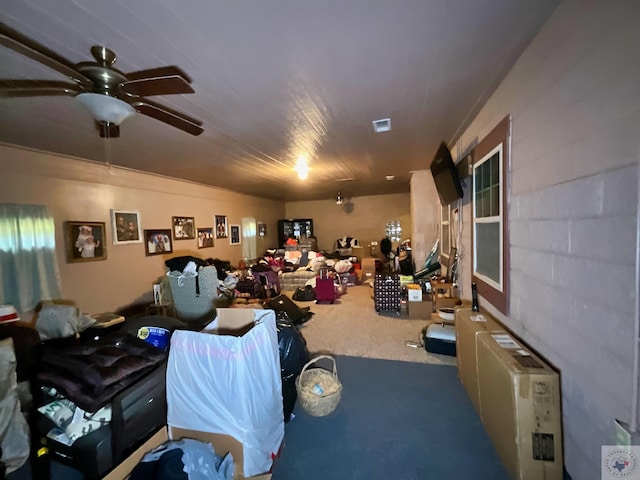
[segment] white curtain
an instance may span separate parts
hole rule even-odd
[[[0,304],[12,304],[21,312],[33,310],[41,300],[61,298],[61,287],[60,274],[55,251],[55,226],[53,218],[45,206],[35,205],[0,204]]]
[[[242,227],[242,240],[243,242],[242,247],[243,253],[243,257],[249,260],[253,260],[256,259],[256,233],[257,227],[255,218],[246,217],[241,219]]]

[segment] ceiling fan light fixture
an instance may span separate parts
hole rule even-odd
[[[90,111],[95,120],[99,122],[105,122],[111,124],[118,125],[128,118],[136,113],[136,110],[129,104],[117,98],[105,94],[89,93],[80,93],[75,98]]]
[[[336,199],[336,203],[337,205],[341,205],[344,201],[344,197],[340,194],[342,193],[338,191],[337,194]]]

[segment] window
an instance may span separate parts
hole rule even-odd
[[[448,259],[451,246],[450,210],[450,205],[441,206],[441,242],[442,248],[441,255]]]
[[[489,135],[478,144],[474,151],[472,208],[473,214],[473,270],[472,277],[478,288],[478,294],[482,296],[502,313],[508,314],[508,228],[506,202],[506,172],[508,163],[510,118],[506,116]]]
[[[257,226],[255,218],[249,217],[245,217],[241,219],[242,229],[242,254],[245,259],[249,260],[253,260],[257,258],[257,244],[256,240]]]
[[[400,242],[402,234],[402,229],[400,221],[391,221],[387,222],[385,230],[386,232],[386,237],[390,239],[393,242]]]
[[[33,310],[41,300],[59,298],[61,294],[60,278],[55,249],[55,222],[45,206],[34,205],[0,204],[0,303],[14,305],[20,313]]]

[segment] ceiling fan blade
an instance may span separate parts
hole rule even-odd
[[[80,85],[59,81],[23,80],[0,80],[0,98],[23,97],[46,96],[54,96],[63,95],[74,96],[83,91]]]
[[[143,97],[148,96],[174,94],[187,94],[194,93],[193,88],[181,76],[173,75],[171,76],[158,76],[151,78],[145,78],[137,80],[129,80],[121,84],[121,87],[124,92],[130,95]]]
[[[200,135],[203,131],[202,122],[198,120],[176,111],[148,100],[136,100],[130,104],[139,112],[175,127],[193,135]]]
[[[96,122],[99,132],[101,138],[117,138],[120,136],[120,132],[119,125],[107,122]]]
[[[160,67],[137,71],[126,74],[127,80],[143,80],[152,78],[177,76],[182,78],[185,82],[190,83],[192,82],[191,78],[186,73],[176,66],[166,66],[164,67]]]
[[[0,44],[12,50],[36,61],[68,77],[87,88],[92,88],[92,82],[86,77],[77,71],[74,65],[69,61],[46,47],[16,31],[0,21]]]

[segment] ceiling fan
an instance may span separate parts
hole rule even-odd
[[[0,79],[0,98],[68,95],[76,98],[91,111],[98,125],[101,137],[119,137],[119,124],[137,112],[148,116],[194,135],[199,135],[203,130],[201,121],[182,113],[147,99],[147,96],[194,93],[190,79],[182,70],[175,66],[168,66],[133,72],[126,74],[114,68],[116,56],[112,50],[102,46],[91,46],[91,53],[96,61],[74,64],[53,51],[6,25],[0,21],[0,45],[10,49],[42,64],[68,77],[71,81]]]

